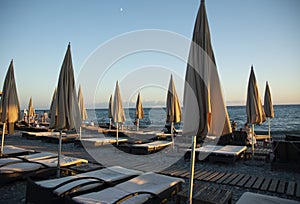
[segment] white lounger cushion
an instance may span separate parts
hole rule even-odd
[[[7,155],[12,154],[17,154],[21,153],[34,152],[34,150],[30,150],[22,148],[17,147],[10,145],[5,145],[3,148],[3,154]]]
[[[242,152],[247,150],[247,147],[245,146],[237,146],[231,145],[227,145],[217,150],[215,150],[211,153],[219,154],[228,155],[237,156],[242,153]]]
[[[151,143],[138,144],[134,144],[131,146],[136,147],[146,147],[151,148],[160,147],[164,147],[172,144],[172,142],[170,141],[163,141],[157,140],[159,141],[149,142]]]
[[[33,161],[55,157],[58,155],[48,152],[40,152],[42,153],[37,153],[26,155],[14,157],[2,158],[0,160],[0,166],[8,163],[15,162],[20,162],[24,161],[22,159],[28,160],[29,161]]]
[[[240,197],[236,204],[257,204],[263,203],[264,204],[299,204],[299,202],[297,201],[285,199],[274,196],[265,195],[256,193],[246,192]]]
[[[84,138],[80,140],[85,144],[85,143],[94,144],[95,146],[99,146],[109,144],[117,143],[117,140],[116,138],[110,137],[105,137],[101,138]],[[125,138],[120,138],[119,140],[118,138],[118,142],[126,142],[129,140]]]
[[[23,162],[12,164],[7,165],[2,167],[0,167],[0,174],[6,173],[6,174],[18,172],[20,173],[25,172],[31,171],[38,170],[45,167],[42,164],[46,165],[48,167],[56,167],[57,165],[57,158],[51,158],[42,160],[37,160],[35,161],[43,164],[24,162]],[[60,160],[60,164],[63,168],[63,166],[68,166],[80,163],[88,163],[88,161],[84,159],[81,159],[72,157],[62,156]]]
[[[27,135],[36,136],[36,137],[51,136],[59,136],[60,134],[60,132],[26,132]],[[62,135],[66,135],[66,133],[62,133]]]
[[[114,182],[132,176],[137,176],[143,173],[143,172],[135,170],[128,169],[118,166],[112,166],[114,167],[109,167],[102,169],[89,172],[80,174],[73,176],[68,176],[66,177],[47,180],[36,182],[36,184],[46,188],[52,188],[64,182],[75,178],[86,177],[93,177],[98,178],[107,182]],[[62,186],[62,187],[58,188],[54,191],[57,195],[61,195],[63,192],[67,191],[80,184],[83,184],[90,181],[97,181],[97,179],[85,179],[81,180],[77,180],[75,181]],[[95,187],[102,184],[99,183],[97,184],[93,184],[77,189],[77,192]]]
[[[112,203],[116,201],[120,198],[131,193],[142,191],[149,192],[156,194],[159,194],[164,191],[180,182],[184,182],[182,179],[153,173],[149,172],[143,174],[128,181],[115,186],[115,187],[102,190],[102,191],[91,193],[79,196],[73,198],[76,202],[81,203]],[[140,194],[142,195],[135,196],[122,203],[142,203],[152,196],[149,194]]]

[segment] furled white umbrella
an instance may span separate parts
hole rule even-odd
[[[215,136],[217,137],[231,133],[231,128],[229,119],[222,92],[219,78],[214,55],[211,43],[210,34],[204,0],[201,0],[201,4],[196,19],[193,35],[193,39],[191,43],[186,73],[184,93],[184,119],[183,136],[192,136],[192,145],[190,170],[189,193],[189,202],[192,203],[195,151],[196,139],[204,141],[207,135]]]
[[[19,103],[16,85],[15,81],[14,72],[13,59],[10,63],[5,79],[2,92],[1,109],[2,109],[1,120],[2,124],[3,122],[3,129],[1,147],[1,153],[0,151],[1,157],[3,153],[4,141],[4,136],[7,123],[8,125],[8,134],[13,134],[14,132],[14,123],[19,120],[20,120],[21,116],[20,106]]]
[[[167,94],[166,109],[166,123],[169,123],[171,126],[171,131],[172,143],[173,141],[173,127],[174,123],[177,123],[181,121],[181,109],[175,86],[173,79],[173,77],[171,74],[169,85]],[[174,143],[173,146],[174,148]]]
[[[269,142],[271,142],[270,125],[270,118],[274,118],[274,112],[272,100],[271,94],[268,82],[266,82],[266,85],[264,99],[264,108],[265,116],[267,117],[268,121],[268,130]]]
[[[32,98],[31,96],[29,101],[28,108],[28,118],[32,117],[33,119],[35,116],[35,110],[33,106]]]
[[[257,81],[256,83],[256,78],[254,73],[253,66],[251,66],[250,77],[249,77],[247,93],[246,109],[247,119],[247,123],[251,123],[252,125],[252,136],[251,134],[252,142],[252,157],[254,154],[254,126],[255,124],[259,124],[259,125],[265,121],[265,115],[260,96]]]
[[[84,102],[82,91],[81,85],[79,86],[78,97],[78,103],[80,112],[81,120],[83,121],[88,119],[88,117],[86,109]],[[80,124],[80,131],[79,138],[81,141],[81,131],[82,129]]]
[[[114,97],[112,109],[112,117],[115,123],[116,121],[117,125],[117,132],[116,137],[117,135],[117,146],[118,144],[118,129],[119,123],[123,123],[126,119],[122,103],[122,100],[120,91],[118,83],[118,81],[117,80],[114,95]]]
[[[111,95],[109,100],[108,109],[108,117],[110,121],[109,125],[109,129],[111,129],[112,117],[113,119],[112,112],[112,95]]]
[[[62,130],[78,130],[81,125],[81,118],[78,103],[76,90],[75,85],[74,74],[71,55],[70,44],[69,44],[66,52],[62,66],[60,72],[56,93],[54,104],[56,104],[52,108],[51,115],[50,128],[60,131],[59,143],[58,160],[58,176],[60,173],[60,163],[62,140]]]
[[[141,96],[140,98],[140,93],[138,93],[138,95],[136,103],[136,111],[135,115],[137,124],[136,123],[137,128],[137,132],[139,129],[139,120],[143,118],[144,118],[144,111],[142,105]]]

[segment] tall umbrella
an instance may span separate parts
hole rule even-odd
[[[32,98],[31,96],[29,101],[28,108],[28,118],[32,117],[33,119],[35,116],[35,110],[33,106]]]
[[[4,135],[7,122],[8,124],[8,134],[10,134],[14,133],[14,123],[19,120],[20,120],[21,116],[21,114],[19,102],[18,98],[16,85],[15,81],[14,72],[13,60],[12,60],[9,66],[5,79],[2,92],[1,109],[2,107],[1,122],[3,122],[3,129],[1,147],[1,157],[3,153],[4,139]]]
[[[136,111],[135,115],[136,115],[137,122],[136,126],[137,124],[137,132],[139,129],[139,120],[143,118],[144,118],[144,111],[142,105],[141,96],[140,98],[140,93],[138,93],[138,95],[136,103]]]
[[[183,132],[185,136],[193,135],[191,158],[189,192],[189,201],[192,202],[194,170],[195,150],[196,138],[203,141],[207,135],[211,135],[218,136],[228,134],[231,132],[231,127],[227,111],[223,97],[215,60],[210,38],[210,34],[204,0],[201,0],[201,4],[196,19],[193,35],[193,39],[191,44],[186,73],[186,80],[184,92],[184,108],[185,112],[184,117],[184,127]]]
[[[57,116],[57,110],[56,106],[57,108],[56,93],[57,92],[56,88],[55,88],[53,93],[51,102],[50,107],[50,115],[51,121],[54,122],[55,125],[55,119]],[[52,117],[55,117],[54,118],[54,120],[52,120]],[[52,115],[52,111],[54,114],[53,116]]]
[[[79,86],[78,97],[78,103],[80,112],[81,120],[83,121],[87,119],[88,117],[86,109],[84,102],[82,91],[81,85]],[[80,126],[80,130],[79,139],[81,139],[81,124]]]
[[[265,115],[268,119],[268,129],[269,141],[271,141],[270,138],[270,118],[274,118],[274,112],[272,100],[271,94],[268,82],[266,82],[266,85],[264,99],[264,109]]]
[[[260,94],[259,95],[258,85],[256,81],[256,78],[254,73],[253,66],[251,66],[251,70],[249,79],[248,84],[247,96],[246,107],[247,119],[247,123],[251,123],[252,125],[252,155],[254,155],[254,124],[259,124],[263,123],[266,119],[265,120],[265,115],[261,101]]]
[[[171,131],[172,143],[173,141],[173,127],[174,123],[177,123],[181,121],[181,109],[175,86],[172,75],[171,76],[168,89],[166,107],[166,123],[170,123],[171,127]]]
[[[58,82],[56,95],[54,103],[56,104],[56,109],[52,108],[51,117],[50,128],[52,128],[60,131],[59,145],[58,158],[58,176],[60,172],[60,164],[62,136],[62,130],[65,129],[70,130],[75,129],[77,130],[81,125],[81,118],[78,103],[76,92],[74,76],[70,46],[69,44],[67,49],[61,69]],[[53,117],[53,116],[57,115],[57,118]]]
[[[112,112],[112,95],[111,95],[109,100],[108,109],[108,117],[110,121],[109,125],[109,129],[111,129],[112,117],[113,119]]]
[[[126,119],[123,107],[122,102],[118,81],[117,80],[115,90],[113,103],[112,110],[112,117],[115,123],[116,122],[117,124],[117,146],[118,144],[118,123],[123,123]]]

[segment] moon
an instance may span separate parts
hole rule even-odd
[[[121,13],[123,10],[123,8],[120,8]]]

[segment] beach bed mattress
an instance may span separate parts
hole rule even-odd
[[[242,195],[236,203],[237,204],[251,204],[255,203],[272,204],[276,203],[285,204],[299,204],[299,202],[297,201],[281,198],[274,196],[267,195],[255,193],[250,192],[246,192],[242,194]]]
[[[5,145],[3,148],[3,155],[6,156],[15,156],[28,154],[34,152],[34,150],[26,149],[18,147],[11,145]]]
[[[166,147],[171,145],[172,143],[171,141],[167,141],[157,140],[159,141],[154,141],[149,143],[137,144],[132,144],[131,147],[131,153],[136,154],[147,154],[151,153],[156,152]]]

